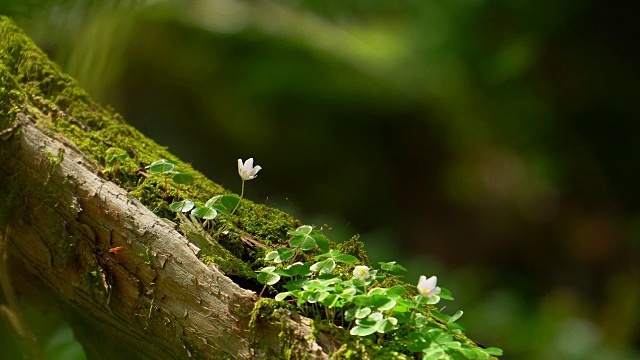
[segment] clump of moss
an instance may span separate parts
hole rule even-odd
[[[357,234],[350,239],[342,243],[337,245],[337,250],[343,253],[348,254],[354,256],[360,260],[362,264],[369,266],[371,265],[370,261],[366,252],[364,243],[359,240],[360,236],[361,235]]]

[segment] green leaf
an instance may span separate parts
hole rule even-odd
[[[169,206],[172,211],[175,212],[188,212],[193,209],[194,206],[194,202],[188,199],[183,199],[185,200],[174,202]]]
[[[407,347],[408,350],[412,352],[420,352],[429,347],[428,343],[421,340],[417,340],[417,341],[410,342],[408,346]],[[410,335],[416,334],[415,332]]]
[[[377,322],[381,321],[383,318],[383,314],[380,312],[372,312],[368,317],[369,320]]]
[[[325,298],[329,295],[329,292],[324,290],[319,290],[321,291],[314,291],[314,293],[311,297],[310,295],[310,299],[312,298],[317,302],[323,302]]]
[[[336,283],[341,280],[341,279],[340,275],[336,274],[322,274],[318,276],[317,279],[322,281],[325,284],[332,284]]]
[[[503,354],[503,350],[499,348],[495,347],[490,347],[483,350],[490,355],[498,356],[502,356]]]
[[[175,170],[176,163],[165,159],[161,159],[161,160],[156,161],[148,166],[146,167],[149,171],[151,173],[163,174],[170,173]]]
[[[453,323],[459,319],[463,314],[464,312],[462,310],[458,310],[447,322],[449,324]]]
[[[359,326],[359,325],[354,327],[350,330],[350,334],[354,336],[367,336],[376,332],[377,330],[375,327],[371,326]]]
[[[342,293],[343,296],[352,296],[356,294],[358,290],[352,287],[349,287],[345,289],[344,290]]]
[[[295,251],[289,248],[283,247],[276,249],[278,253],[278,259],[276,259],[276,262],[283,262],[290,259],[295,255]]]
[[[369,297],[365,295],[359,295],[353,297],[352,302],[355,305],[361,307],[367,307],[371,305],[371,301]]]
[[[444,358],[446,355],[444,351],[439,348],[430,348],[423,350],[424,355],[422,359],[425,360],[436,360]]]
[[[404,307],[408,308],[406,309],[411,309],[416,308],[416,304],[414,301],[400,298],[399,299],[395,299],[397,303],[397,305]]]
[[[458,351],[467,359],[477,359],[478,357],[477,353],[472,349],[464,348],[460,348]]]
[[[205,207],[213,207],[217,201],[218,202],[221,199],[223,195],[217,195],[211,198],[205,203]]]
[[[451,334],[442,332],[443,333],[439,333],[438,335],[435,339],[435,341],[441,344],[442,344],[453,341],[454,340],[452,335]]]
[[[325,258],[329,257],[332,258],[337,261],[350,264],[354,263],[358,261],[358,258],[355,257],[350,255],[344,254],[338,251],[334,250],[329,250],[328,252],[318,255],[314,258],[317,260],[321,258]]]
[[[289,266],[288,269],[291,269],[295,271],[293,276],[309,276],[313,273],[310,269],[313,264],[312,262],[308,262],[302,263],[298,262]]]
[[[336,265],[335,261],[331,258],[321,261],[316,263],[311,266],[310,270],[321,273],[321,274],[326,273],[330,273],[335,269]]]
[[[270,252],[265,256],[265,260],[269,260],[273,261],[277,263],[281,263],[292,258],[294,256],[295,252],[294,250],[284,247],[280,247],[274,251]],[[288,276],[294,276],[296,275],[292,273],[292,274]]]
[[[394,317],[390,317],[385,319],[384,319],[376,325],[376,331],[380,333],[384,333],[392,331],[398,328],[397,323],[399,322]]]
[[[217,212],[215,209],[208,207],[198,207],[194,209],[193,209],[191,213],[192,214],[197,217],[207,220],[212,220],[216,218],[217,216]]]
[[[367,294],[368,296],[379,295],[383,295],[386,293],[386,289],[384,288],[371,288]]]
[[[355,314],[355,318],[360,319],[364,318],[371,314],[372,310],[368,307],[364,307],[358,309]]]
[[[406,271],[408,270],[404,267],[398,264],[394,261],[390,262],[379,262],[379,265],[381,265],[381,269],[387,271],[394,273],[398,273],[402,271]]]
[[[281,301],[288,297],[292,295],[291,292],[287,291],[288,292],[283,292],[279,293],[275,296],[275,300],[277,301]]]
[[[224,205],[219,204],[215,204],[211,206],[210,207],[216,210],[220,213],[222,213],[226,215],[229,215],[228,209],[223,206]]]
[[[431,311],[430,315],[444,323],[447,323],[450,318],[451,317],[445,314],[441,314],[440,312],[436,311]]]
[[[299,248],[305,251],[313,249],[316,245],[315,241],[312,236],[306,235],[297,235],[293,237],[292,237],[289,242],[290,246],[295,248]]]
[[[402,298],[406,293],[406,289],[404,286],[400,285],[396,285],[386,290],[388,291],[385,293],[391,298],[395,300]]]
[[[126,152],[124,153],[123,153],[107,155],[105,158],[106,163],[108,164],[112,163],[116,160],[120,162],[122,162],[126,161],[129,157],[129,156]]]
[[[319,234],[311,234],[310,236],[314,239],[319,248],[323,251],[329,251],[329,247],[330,241],[325,237]]]
[[[334,258],[336,261],[349,264],[352,264],[360,260],[354,256],[346,254],[342,254],[340,253],[336,255],[335,254]]]
[[[180,185],[186,185],[190,184],[194,181],[194,177],[188,174],[184,173],[178,173],[173,176],[172,179],[173,182]]]
[[[426,304],[429,305],[437,304],[440,300],[441,299],[440,296],[436,295],[430,296],[427,300]]]
[[[281,276],[275,273],[274,274],[275,267],[266,267],[268,268],[263,268],[258,274],[257,279],[260,283],[268,285],[272,285],[276,283],[280,280]],[[266,270],[269,269],[271,270]]]
[[[170,164],[175,166],[177,164],[174,161],[165,159],[156,160],[156,161],[145,167],[148,169],[153,166],[163,164]]]
[[[335,294],[328,294],[322,301],[323,305],[329,308],[330,308],[334,307],[337,303],[339,299],[339,296]]]
[[[276,251],[271,251],[265,255],[265,260],[270,261],[271,261],[277,258],[278,256],[278,252]]]
[[[382,295],[374,295],[372,296],[371,297],[371,301],[372,305],[379,309],[383,311],[386,311],[391,309],[396,306],[396,301]]]
[[[231,210],[235,209],[239,202],[240,202],[240,197],[236,194],[230,194],[228,195],[223,195],[220,200],[221,203],[226,209]]]
[[[305,277],[300,279],[288,281],[283,287],[284,288],[290,291],[300,290],[302,287],[309,279]]]
[[[416,314],[413,320],[413,326],[420,328],[426,326],[428,323],[428,317],[422,314],[418,313],[419,314]]]
[[[484,349],[476,348],[475,348],[471,350],[473,351],[475,355],[476,356],[472,358],[479,359],[489,359],[490,357],[490,356]]]
[[[291,235],[308,235],[312,232],[313,228],[311,226],[307,225],[303,225],[299,227],[294,231],[288,231],[288,234]]]
[[[448,289],[444,288],[441,288],[441,291],[439,295],[438,296],[443,299],[448,300],[454,300],[451,293]]]
[[[444,346],[450,349],[459,350],[461,347],[461,343],[457,341],[453,341],[449,342],[443,343]]]
[[[345,321],[352,321],[355,319],[355,315],[357,310],[353,308],[349,309],[347,309],[344,314]]]

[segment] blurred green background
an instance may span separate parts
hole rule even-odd
[[[505,359],[640,359],[640,165],[639,49],[634,1],[611,4],[587,0],[542,1],[420,0],[308,0],[76,1],[0,0],[0,14],[10,15],[63,70],[75,77],[97,102],[114,107],[128,122],[225,187],[240,192],[235,159],[252,157],[265,169],[247,187],[247,198],[281,208],[310,224],[331,226],[333,239],[341,241],[359,232],[374,262],[395,260],[409,268],[407,282],[417,282],[418,276],[437,274],[441,285],[451,289],[457,300],[444,311],[466,310],[462,321],[475,341],[505,349]],[[51,359],[82,359],[84,354],[60,319],[32,308],[29,312]],[[0,359],[18,357],[6,328],[0,334]]]

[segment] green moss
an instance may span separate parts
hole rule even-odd
[[[341,244],[337,244],[337,250],[343,253],[351,255],[356,257],[360,260],[363,265],[371,266],[371,264],[365,249],[365,246],[363,242],[359,240],[360,236],[357,234],[350,239]]]
[[[308,359],[310,354],[306,351],[306,345],[301,343],[303,341],[296,332],[295,330],[287,326],[284,317],[286,317],[286,311],[282,311],[284,302],[279,302],[269,298],[262,298],[255,303],[254,308],[251,314],[249,325],[249,329],[255,329],[261,319],[270,323],[280,325],[280,330],[278,337],[280,344],[280,352],[277,356],[278,359],[284,359],[288,360],[295,359]],[[266,354],[276,358],[276,355],[270,353],[266,347],[264,350]]]

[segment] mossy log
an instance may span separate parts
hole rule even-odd
[[[196,182],[186,190],[191,198],[202,201],[213,195],[227,193],[224,189],[210,181],[126,124],[119,115],[94,103],[75,81],[60,71],[9,18],[0,17],[0,172],[0,193],[4,194],[0,208],[0,227],[9,229],[4,240],[8,270],[1,285],[16,292],[18,298],[61,313],[69,322],[90,358],[100,359],[131,358],[167,359],[188,358],[216,359],[291,358],[324,358],[338,346],[329,337],[312,334],[309,320],[281,309],[270,320],[250,319],[258,298],[254,291],[244,289],[228,277],[247,278],[248,267],[239,260],[247,244],[276,242],[286,238],[286,231],[296,226],[296,221],[281,212],[248,202],[238,219],[233,219],[227,241],[240,243],[238,252],[221,247],[220,252],[207,255],[213,264],[206,265],[196,255],[197,251],[171,223],[158,216],[168,212],[162,183],[151,179],[140,182],[136,177],[136,168],[160,158],[175,160],[182,170],[195,174]],[[106,164],[105,157],[113,149],[122,149],[130,155],[130,159],[115,169]],[[278,337],[286,333],[287,341]]]

